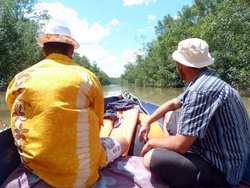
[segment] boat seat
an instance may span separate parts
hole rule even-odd
[[[21,162],[17,148],[15,144],[14,145],[14,140],[12,136],[11,130],[9,127],[7,130],[0,132],[0,141],[1,145],[0,156],[0,179],[0,185],[2,185],[2,184],[13,171],[19,166]]]

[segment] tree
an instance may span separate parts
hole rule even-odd
[[[125,68],[125,75],[121,78],[128,79],[129,84],[130,83],[141,80],[141,74],[144,73],[144,83],[156,86],[183,86],[186,84],[179,79],[175,69],[175,64],[172,60],[172,54],[176,49],[179,42],[187,38],[200,38],[204,40],[209,44],[211,54],[215,59],[215,63],[209,67],[217,71],[223,79],[238,88],[250,89],[250,80],[248,79],[250,72],[250,14],[250,0],[195,0],[192,7],[184,6],[176,18],[172,18],[170,15],[166,15],[162,21],[158,21],[158,25],[155,27],[157,36],[157,38],[151,42],[143,45],[144,56],[137,56],[137,60],[132,67],[130,62]]]
[[[103,85],[109,85],[111,82],[109,76],[103,71],[98,67],[96,62],[90,63],[90,61],[86,58],[88,57],[84,56],[81,57],[79,53],[74,53],[73,57],[73,61],[78,64],[89,70],[95,74],[99,80],[102,86]]]
[[[39,34],[40,28],[43,26],[39,24],[39,21],[48,19],[46,11],[43,11],[38,14],[34,13],[33,8],[36,2],[35,0],[0,0],[1,7],[0,8],[0,55],[0,70],[1,68],[0,77],[0,82],[2,87],[5,88],[16,73],[28,67],[33,64],[39,60],[43,57],[40,49],[37,44],[35,39]]]
[[[50,18],[47,14],[47,10],[35,10],[36,0],[0,0],[1,7],[0,8],[0,43],[1,41],[0,50],[0,89],[5,89],[9,83],[12,78],[19,72],[27,68],[41,60],[44,59],[41,49],[37,44],[36,39],[41,33],[41,29],[44,25]],[[96,74],[102,84],[106,85],[110,83],[110,79],[106,73],[100,70],[96,62],[91,63],[85,56],[80,57],[79,53],[74,53],[73,60],[80,65],[88,69]]]
[[[91,65],[89,61],[86,56],[82,56],[82,58],[79,53],[75,52],[72,59],[73,59],[74,62],[84,67],[85,67],[85,68],[90,70]]]
[[[216,11],[203,19],[203,23],[201,23],[199,27],[201,31],[200,33],[201,37],[205,39],[210,44],[210,48],[213,56],[216,60],[212,68],[218,72],[223,79],[229,82],[233,85],[238,88],[250,88],[250,81],[246,79],[250,72],[250,67],[249,63],[250,55],[250,46],[248,45],[250,42],[250,2],[242,0],[225,0],[219,4]]]

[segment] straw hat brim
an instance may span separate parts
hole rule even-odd
[[[43,44],[49,42],[57,42],[69,44],[74,46],[74,50],[75,49],[79,48],[80,45],[79,44],[76,40],[71,37],[65,35],[57,34],[44,34],[40,36],[37,38],[37,42],[42,48],[43,46]]]

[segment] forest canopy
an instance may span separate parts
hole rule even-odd
[[[250,0],[195,0],[192,7],[184,6],[182,11],[178,12],[178,17],[174,18],[167,14],[163,20],[159,21],[157,26],[155,27],[157,38],[151,42],[143,45],[143,50],[139,53],[145,55],[137,55],[136,62],[131,62],[125,65],[125,71],[121,79],[125,83],[140,85],[146,85],[162,87],[182,87],[186,84],[178,77],[175,64],[172,60],[172,54],[177,48],[179,42],[187,38],[200,38],[204,40],[209,44],[211,56],[215,59],[215,63],[209,67],[217,72],[223,79],[239,89],[250,89],[250,81],[249,77],[250,73]]]
[[[45,59],[41,51],[41,47],[38,46],[36,42],[36,38],[40,35],[43,27],[49,21],[50,17],[46,10],[42,10],[38,11],[33,8],[38,2],[35,0],[0,0],[0,58],[0,90],[5,90],[7,86],[13,77],[19,72],[33,65],[43,59]],[[85,56],[81,56],[77,53],[75,53],[73,59],[77,63],[93,72],[97,76],[100,81],[102,85],[106,85],[110,84],[110,80],[107,74],[98,67],[96,62],[90,62]]]
[[[186,85],[178,76],[176,70],[176,66],[172,59],[172,54],[177,48],[179,42],[187,38],[201,38],[209,44],[211,56],[215,59],[215,63],[209,67],[219,73],[221,77],[232,85],[239,89],[246,89],[250,90],[250,81],[249,77],[250,71],[250,0],[194,0],[191,7],[185,6],[178,12],[178,16],[174,18],[166,14],[163,19],[158,21],[158,25],[155,27],[156,39],[144,44],[142,35],[142,48],[136,57],[136,62],[128,62],[125,66],[125,71],[120,78],[111,78],[97,66],[97,62],[90,62],[87,57],[74,53],[73,61],[95,73],[102,85],[107,85],[111,83],[124,84],[145,85],[159,87],[182,87]],[[0,70],[0,89],[4,90],[7,86],[12,78],[19,72],[38,62],[44,58],[41,52],[41,48],[36,44],[36,37],[40,35],[45,23],[49,23],[50,17],[46,10],[35,11],[34,6],[38,3],[37,0],[0,0]]]

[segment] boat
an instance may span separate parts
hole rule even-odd
[[[134,133],[130,135],[130,148],[126,155],[120,157],[104,168],[100,170],[100,179],[90,188],[111,187],[121,187],[119,188],[137,187],[154,188],[152,187],[163,188],[167,188],[169,187],[156,176],[145,169],[142,158],[139,152],[144,143],[136,147],[135,147],[134,143],[136,140],[140,124],[136,123]],[[7,182],[11,182],[13,187],[37,187],[45,188],[50,186],[27,170],[21,164],[20,158],[12,136],[11,129],[7,127],[0,132],[0,187],[4,188],[3,184]],[[130,114],[135,112],[133,110],[137,110],[141,114],[143,118],[152,114],[159,106],[155,104],[141,100],[129,93],[124,92],[123,95],[107,97],[104,98],[105,108],[106,109],[112,104],[122,102],[133,101],[134,105],[132,109],[125,109],[124,111],[131,110]],[[242,180],[239,185],[233,186],[231,188],[239,188],[250,187],[250,164],[249,164]],[[154,131],[150,134],[152,138],[161,136],[161,134],[155,135]],[[161,128],[161,120],[157,120],[157,124]],[[116,120],[121,121],[121,116]],[[159,129],[156,129],[155,132],[159,132]],[[22,186],[20,184],[21,181]]]

